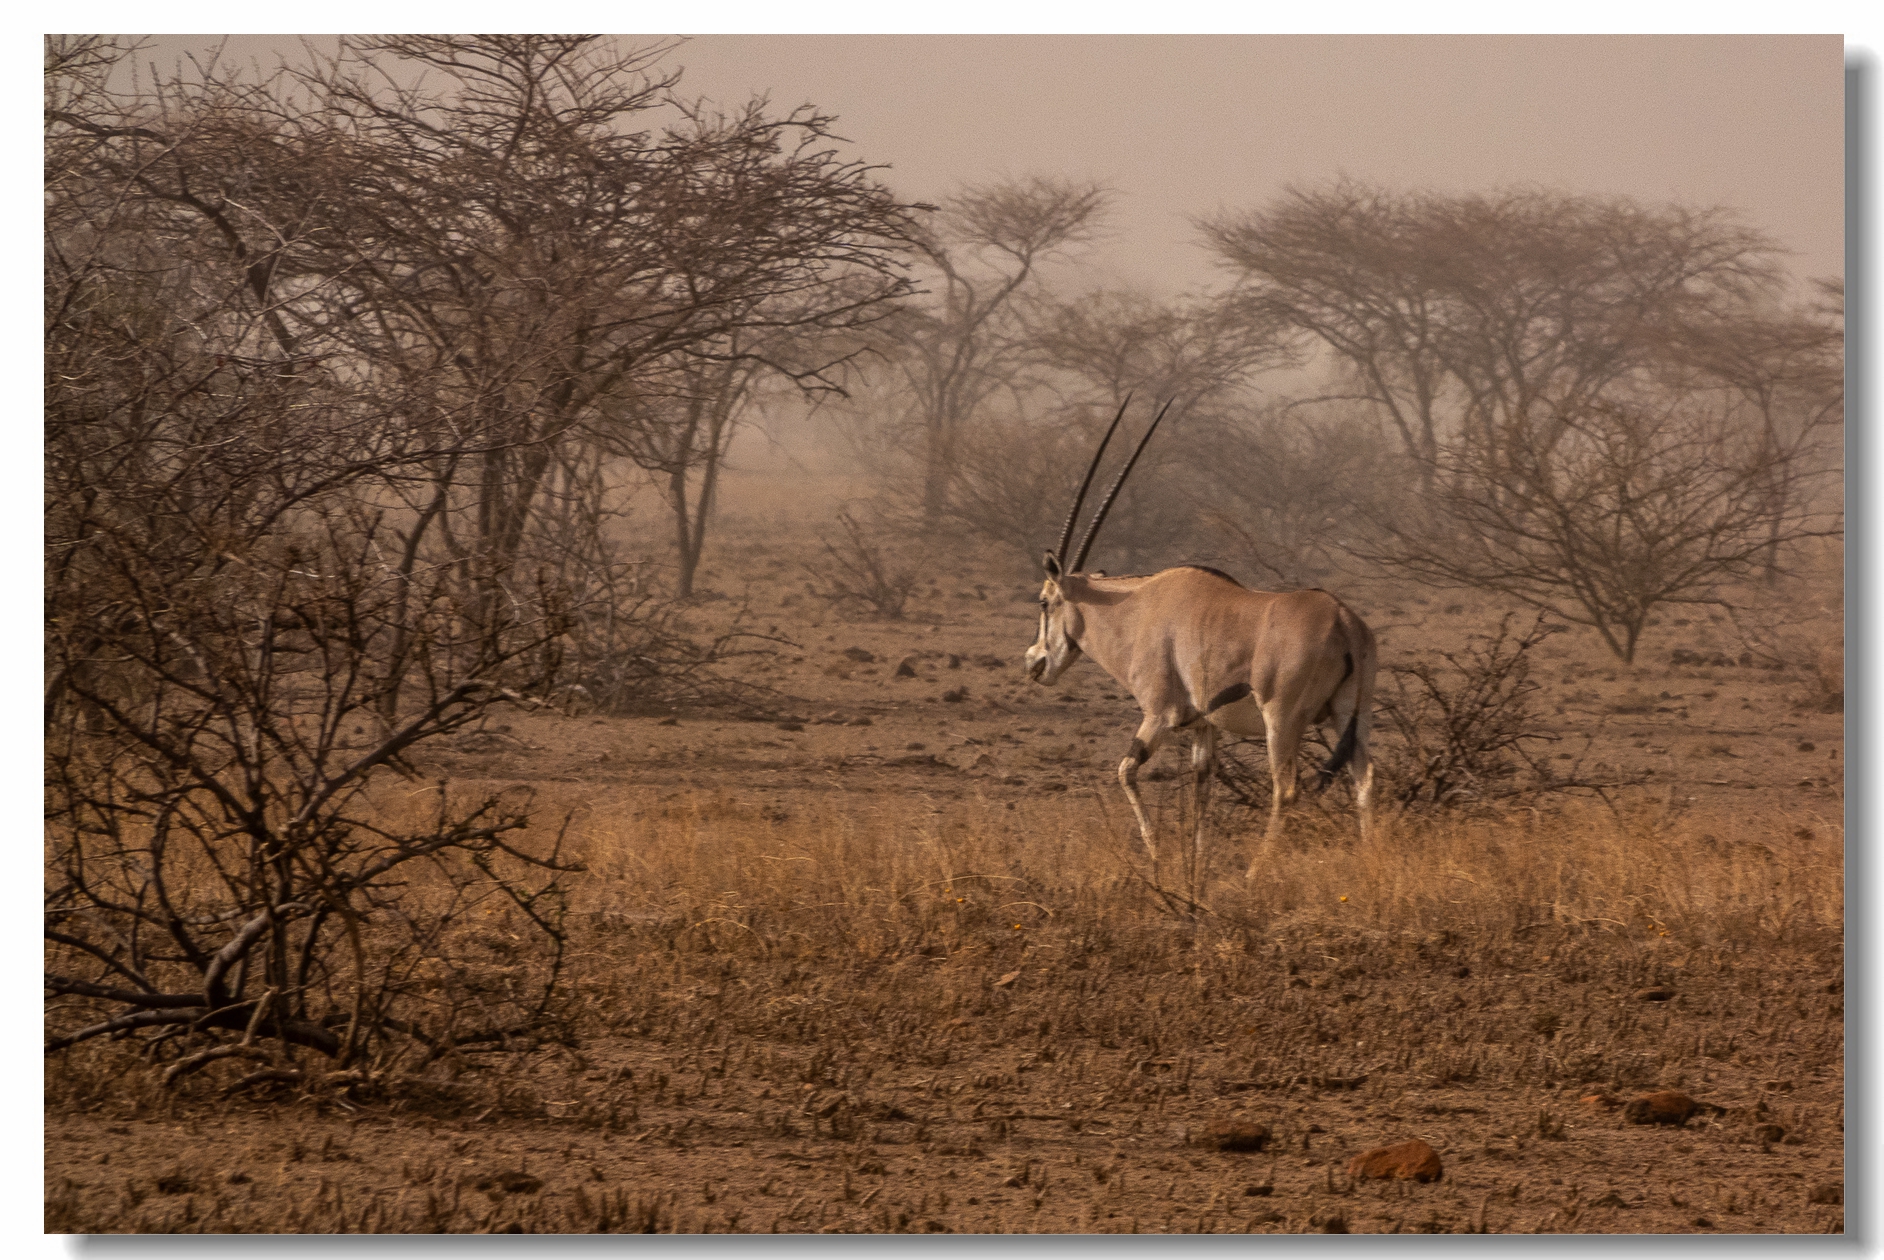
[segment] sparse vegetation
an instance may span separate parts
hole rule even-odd
[[[67,1232],[1834,1231],[1843,1225],[1842,630],[1835,540],[1842,305],[1781,309],[1770,240],[1723,214],[1549,194],[1401,195],[1344,182],[1205,226],[1240,284],[1171,301],[1069,282],[1113,199],[1102,186],[1019,176],[905,204],[815,109],[715,108],[678,94],[667,52],[584,36],[348,37],[332,60],[268,75],[209,68],[123,81],[124,40],[55,35],[46,44],[45,1227]],[[1117,784],[1137,705],[1089,662],[1044,690],[1019,665],[1037,617],[1033,568],[1092,438],[1131,392],[1176,402],[1092,567],[1216,563],[1258,584],[1331,586],[1380,636],[1378,834],[1356,839],[1344,781],[1297,804],[1284,838],[1245,879],[1269,796],[1254,740],[1230,749],[1199,853],[1148,861]],[[737,433],[784,429],[844,412],[866,472],[757,474]],[[1181,738],[1145,765],[1146,804],[1161,827],[1190,802]]]
[[[1439,820],[1401,825],[1367,852],[1316,834],[1285,850],[1259,883],[1217,882],[1202,920],[1174,920],[1133,870],[1131,849],[1100,808],[1068,797],[964,806],[916,821],[838,797],[774,807],[711,788],[678,794],[629,789],[601,802],[585,791],[544,802],[581,812],[573,833],[589,871],[571,891],[572,973],[579,1047],[519,1044],[507,1062],[427,1086],[392,1073],[361,1080],[331,1121],[318,1098],[279,1101],[350,1149],[263,1193],[229,1184],[228,1169],[280,1166],[288,1139],[263,1127],[242,1130],[250,1152],[184,1157],[192,1202],[133,1178],[52,1192],[48,1228],[685,1230],[1108,1229],[1300,1229],[1307,1216],[1340,1205],[1358,1233],[1416,1215],[1438,1229],[1471,1228],[1492,1185],[1491,1229],[1529,1228],[1561,1201],[1539,1173],[1513,1184],[1525,1163],[1561,1176],[1644,1140],[1575,1101],[1597,1091],[1674,1087],[1742,1101],[1699,1134],[1710,1162],[1761,1173],[1748,1115],[1764,1107],[1826,1127],[1838,1113],[1837,1092],[1778,1097],[1758,1081],[1838,1078],[1841,864],[1835,831],[1796,836],[1792,819],[1572,811],[1540,822]],[[143,1124],[207,1123],[220,1083],[210,1072],[166,1095],[154,1092],[126,1046],[93,1044],[49,1065],[51,1099]],[[1448,1178],[1420,1196],[1323,1186],[1323,1167],[1409,1125],[1443,1150]],[[1276,1133],[1276,1154],[1187,1151],[1182,1130],[1236,1108]],[[479,1190],[520,1142],[544,1151],[527,1165],[541,1191]],[[1672,979],[1677,1002],[1649,1018],[1630,992]],[[1795,1033],[1781,1046],[1760,1033],[1781,1013]],[[663,1170],[652,1184],[632,1170],[645,1158]],[[1272,1187],[1257,1203],[1242,1187],[1258,1178]],[[1825,1137],[1801,1155],[1837,1159]]]

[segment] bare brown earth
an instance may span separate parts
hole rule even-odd
[[[1664,618],[1633,667],[1614,662],[1587,631],[1562,634],[1542,646],[1545,719],[1594,766],[1654,776],[1617,797],[1467,819],[1402,820],[1362,852],[1341,790],[1303,808],[1264,878],[1241,880],[1256,816],[1220,803],[1194,916],[1165,894],[1189,874],[1145,863],[1111,775],[1135,721],[1132,702],[1088,662],[1054,692],[1026,685],[1018,661],[1033,631],[1032,586],[1001,567],[921,588],[902,622],[847,620],[804,593],[804,574],[753,533],[731,545],[698,615],[708,624],[738,603],[793,648],[749,664],[778,694],[763,721],[685,710],[632,717],[520,713],[438,752],[428,770],[463,785],[534,784],[547,818],[567,813],[590,870],[577,890],[574,1043],[537,1045],[422,1083],[335,1095],[225,1095],[211,1072],[168,1094],[111,1046],[48,1063],[48,1230],[1316,1231],[1813,1232],[1842,1229],[1842,731],[1809,669],[1670,663],[1674,651],[1737,654],[1732,628],[1702,613]],[[1387,663],[1463,646],[1502,611],[1488,602],[1368,589],[1342,592],[1380,632]],[[1439,1181],[1350,1180],[1354,1155],[1416,1137],[1444,1161]],[[1679,1125],[1628,1124],[1623,1102],[1665,1088],[1717,1106]],[[1150,796],[1175,845],[1184,748],[1161,752]],[[1269,1139],[1219,1148],[1225,1126],[1267,1127]]]

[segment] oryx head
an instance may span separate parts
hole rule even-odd
[[[1068,546],[1081,506],[1105,451],[1131,400],[1128,395],[1101,441],[1070,509],[1056,550],[1045,553],[1043,563],[1045,578],[1040,595],[1040,623],[1036,640],[1024,656],[1029,677],[1042,684],[1052,684],[1081,654],[1079,639],[1085,628],[1080,601],[1070,597],[1084,581],[1079,573],[1099,529],[1126,478],[1171,404],[1162,407],[1099,505],[1070,563],[1067,559]]]
[[[1077,637],[1084,628],[1079,606],[1067,600],[1062,585],[1064,574],[1058,557],[1051,551],[1044,555],[1045,580],[1039,597],[1040,621],[1036,640],[1024,656],[1030,678],[1042,684],[1052,684],[1081,655]]]

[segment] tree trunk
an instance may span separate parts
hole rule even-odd
[[[925,525],[934,526],[940,523],[947,506],[947,493],[953,444],[951,427],[941,413],[931,413],[927,428],[927,446],[924,472],[922,513]]]

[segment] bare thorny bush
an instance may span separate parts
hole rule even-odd
[[[863,169],[811,144],[828,121],[814,116],[697,118],[653,149],[609,121],[653,106],[672,80],[642,75],[652,51],[603,56],[586,36],[352,42],[342,60],[290,82],[164,80],[141,97],[109,90],[110,68],[133,50],[107,37],[53,37],[47,45],[46,1050],[129,1040],[171,1080],[237,1066],[238,1082],[358,1083],[558,1031],[565,871],[559,833],[524,843],[528,795],[415,785],[414,755],[508,703],[544,704],[573,655],[579,676],[615,706],[707,690],[729,641],[705,644],[628,576],[605,541],[595,462],[580,452],[601,397],[631,372],[748,317],[822,273],[859,282],[796,314],[793,326],[842,326],[904,287],[893,247],[903,212]],[[456,67],[459,95],[374,97],[361,73],[399,58]],[[688,258],[628,259],[624,240],[659,250],[643,219],[713,213],[721,234]],[[647,317],[650,284],[679,306]],[[561,161],[595,179],[545,177]]]
[[[500,626],[472,622],[442,576],[412,587],[365,560],[374,542],[370,525],[331,517],[284,540],[258,540],[243,556],[215,557],[187,572],[158,572],[108,543],[93,545],[95,605],[54,635],[50,651],[64,678],[49,712],[46,925],[49,1053],[102,1037],[134,1041],[169,1083],[226,1060],[240,1069],[233,1087],[270,1081],[357,1084],[521,1035],[553,1034],[564,938],[561,842],[518,844],[531,801],[515,791],[460,793],[444,782],[387,791],[389,770],[412,778],[407,753],[478,720],[494,705],[526,699],[552,678],[563,617],[555,591],[519,592],[517,613]],[[416,644],[407,703],[392,723],[382,718],[385,648],[397,609]],[[542,964],[525,971],[508,964],[527,936]],[[501,908],[523,936],[491,932],[488,917]]]
[[[918,573],[900,562],[891,546],[882,541],[884,529],[866,529],[848,511],[841,511],[837,518],[843,534],[839,540],[820,537],[825,559],[820,564],[804,566],[813,583],[811,593],[838,609],[871,614],[886,620],[901,620],[908,600],[918,584]]]
[[[1514,614],[1507,613],[1485,641],[1457,653],[1440,653],[1443,664],[1420,662],[1385,667],[1376,692],[1372,745],[1379,798],[1404,812],[1490,808],[1553,794],[1584,792],[1610,802],[1610,790],[1641,782],[1641,778],[1586,769],[1585,762],[1594,737],[1585,733],[1580,751],[1561,768],[1543,750],[1561,739],[1542,730],[1531,700],[1541,687],[1532,678],[1531,651],[1562,628],[1540,613],[1522,630],[1513,629]],[[1268,810],[1271,792],[1265,760],[1226,749],[1219,762],[1219,777],[1239,805]],[[1326,741],[1317,733],[1315,739],[1327,753]]]

